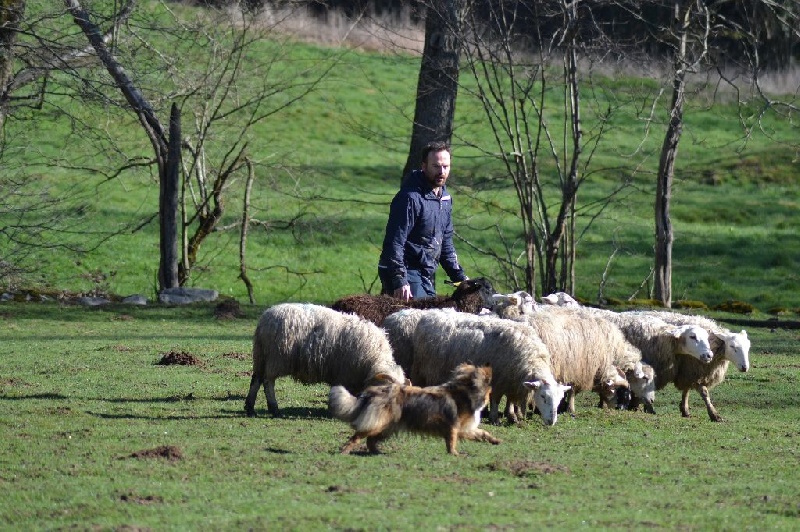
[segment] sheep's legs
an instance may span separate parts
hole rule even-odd
[[[255,406],[259,390],[263,381],[263,387],[267,400],[269,412],[275,417],[280,417],[280,413],[275,395],[275,379],[269,379],[262,381],[260,377],[253,375],[251,378],[251,384],[245,402],[245,412],[248,417],[256,417]]]
[[[245,402],[245,412],[248,417],[256,417],[255,408],[255,403],[257,398],[258,392],[261,386],[261,381],[256,375],[252,375],[250,387]]]
[[[280,413],[275,393],[275,378],[267,378],[264,382],[264,390],[267,400],[269,412],[275,417],[280,417]]]
[[[515,424],[519,423],[520,419],[519,415],[517,413],[517,405],[506,396],[506,405],[504,410],[504,414],[507,420],[511,423]],[[499,425],[499,421],[495,424]]]
[[[491,424],[498,425],[499,423],[499,416],[498,412],[499,402],[499,397],[492,394],[490,398],[489,413],[489,419]]]
[[[702,385],[698,385],[696,389],[704,401],[705,403],[710,420],[714,422],[719,422],[724,421],[722,417],[711,402],[710,393],[707,387]]]
[[[694,389],[698,392],[705,403],[710,420],[714,422],[718,422],[723,421],[723,419],[714,406],[711,401],[709,391],[706,386],[698,385]],[[682,397],[680,407],[681,412],[683,417],[691,417],[689,410],[688,400],[690,389],[682,390]]]

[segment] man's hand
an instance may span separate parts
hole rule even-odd
[[[410,285],[406,284],[399,288],[394,290],[393,296],[407,302],[412,299],[412,295]]]

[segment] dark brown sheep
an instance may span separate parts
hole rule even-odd
[[[336,301],[331,305],[331,309],[344,313],[356,314],[380,326],[388,315],[406,308],[424,309],[441,308],[454,308],[462,312],[477,314],[484,308],[492,308],[494,291],[490,282],[484,278],[475,278],[456,283],[454,293],[448,296],[440,295],[432,298],[412,300],[405,302],[400,299],[387,295],[358,294],[346,296]]]

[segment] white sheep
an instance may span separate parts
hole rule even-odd
[[[489,418],[492,423],[498,423],[498,403],[500,398],[505,396],[510,402],[524,406],[532,389],[534,402],[545,424],[552,425],[557,422],[557,408],[569,387],[558,383],[552,374],[548,351],[533,329],[525,324],[495,317],[482,317],[461,313],[430,313],[421,316],[413,336],[414,357],[410,378],[414,384],[422,386],[438,384],[445,381],[454,368],[464,362],[479,365],[489,364],[493,367],[492,390]]]
[[[674,325],[697,325],[708,331],[710,343],[715,355],[722,353],[726,359],[734,364],[739,371],[747,372],[750,366],[749,353],[751,343],[745,330],[735,333],[724,327],[714,320],[704,316],[684,314],[676,312],[664,311],[649,311],[637,312],[631,311],[632,315],[637,313],[654,316]]]
[[[406,308],[389,315],[383,320],[382,328],[386,331],[396,361],[402,368],[406,374],[410,375],[414,358],[413,335],[419,321],[426,313],[451,313],[458,312],[454,309],[420,309]]]
[[[672,383],[682,392],[680,407],[683,417],[690,417],[688,398],[690,390],[695,389],[704,401],[709,417],[713,421],[722,421],[722,417],[711,402],[710,390],[724,381],[729,363],[733,362],[739,371],[744,372],[749,370],[749,361],[750,341],[745,330],[735,334],[707,317],[663,311],[649,311],[642,314],[655,316],[669,323],[678,325],[689,324],[699,325],[709,332],[711,346],[714,356],[710,364],[705,364],[691,360],[681,360]]]
[[[340,313],[323,306],[304,303],[282,303],[269,308],[262,314],[256,329],[253,342],[253,373],[249,390],[245,403],[245,411],[248,416],[255,416],[255,404],[259,388],[263,385],[270,413],[274,416],[280,415],[274,387],[277,377],[290,376],[305,384],[325,382],[331,385],[341,385],[356,394],[376,378],[403,383],[406,377],[393,358],[391,347],[384,331],[374,324],[357,316]]]
[[[492,313],[504,318],[511,319],[526,314],[531,314],[538,311],[538,306],[532,296],[523,290],[509,294],[494,294],[492,297],[492,303],[491,310],[482,314]]]
[[[546,305],[550,305],[566,307],[577,308],[582,306],[571,296],[564,292],[557,292],[541,297],[541,302]]]
[[[619,313],[596,309],[585,310],[605,318],[614,323],[622,330],[629,342],[641,350],[644,362],[651,365],[655,373],[655,389],[662,389],[670,383],[675,382],[686,358],[693,358],[701,364],[710,364],[714,356],[710,346],[708,332],[700,326],[688,324],[684,325],[672,325],[654,316],[649,316],[638,313]]]
[[[600,394],[602,404],[607,404],[614,396],[617,387],[629,387],[628,375],[640,377],[636,380],[637,388],[634,393],[646,395],[644,375],[642,371],[642,352],[629,342],[619,328],[610,322],[580,309],[565,307],[551,307],[540,312],[520,316],[517,320],[527,324],[535,330],[549,351],[552,371],[557,381],[572,384],[568,407],[571,414],[575,414],[574,397],[582,391],[594,390]]]

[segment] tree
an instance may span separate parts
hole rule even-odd
[[[660,156],[657,177],[655,204],[655,233],[654,298],[667,308],[671,307],[672,295],[672,249],[674,237],[670,214],[671,193],[679,145],[682,131],[687,79],[689,72],[694,70],[707,54],[707,40],[711,22],[708,10],[703,2],[691,0],[674,2],[675,24],[669,34],[674,36],[672,95],[669,111],[669,117]],[[697,28],[697,33],[692,32],[692,28]]]
[[[499,3],[488,6],[488,17],[478,16],[474,8],[469,12],[465,42],[465,63],[475,82],[475,96],[481,103],[495,140],[494,150],[474,145],[487,156],[499,161],[515,190],[519,206],[517,217],[521,227],[521,251],[497,229],[503,248],[499,251],[490,251],[504,270],[507,283],[535,294],[538,288],[544,293],[574,290],[577,200],[579,189],[586,180],[594,151],[600,145],[607,122],[612,111],[610,107],[599,112],[587,154],[580,91],[579,52],[587,50],[587,43],[580,40],[579,24],[591,19],[591,11],[580,12],[580,2],[529,2]],[[532,36],[519,33],[524,20],[548,20],[538,26],[555,28],[552,34],[539,33]],[[608,43],[600,30],[592,34],[598,47]],[[561,109],[552,108],[555,102],[560,102]],[[551,24],[558,19],[562,24]]]
[[[102,11],[109,6],[93,5],[91,13],[76,0],[65,0],[66,11],[84,36],[82,42],[68,29],[63,13],[45,13],[42,17],[49,25],[30,25],[31,14],[26,17],[29,40],[20,50],[36,50],[25,57],[15,54],[22,67],[10,79],[5,93],[19,92],[23,86],[36,86],[40,99],[81,129],[83,142],[97,142],[99,157],[87,164],[59,161],[58,171],[77,166],[112,180],[153,167],[162,191],[157,214],[162,219],[159,288],[188,283],[202,244],[213,232],[234,227],[220,225],[225,211],[224,196],[232,191],[231,184],[248,173],[245,162],[254,127],[300,100],[316,87],[336,61],[292,70],[292,76],[286,76],[276,67],[283,59],[282,45],[259,20],[257,12],[243,11],[231,19],[226,11],[207,10],[193,23],[175,17],[164,26],[163,17],[172,13],[168,10],[154,14],[152,20],[143,20],[147,13],[135,11],[133,2],[118,5],[118,11]],[[124,125],[132,112],[150,144],[152,157],[130,142],[127,129],[102,128],[102,121],[89,122],[83,117],[94,113],[94,117],[110,115],[109,123]],[[180,115],[191,117],[191,125],[184,139],[181,135]],[[137,229],[155,217],[150,215],[130,225]],[[70,97],[80,105],[62,106],[57,101]],[[170,115],[167,128],[159,116]],[[178,254],[176,233],[180,233],[181,250]],[[176,184],[183,175],[182,186]]]
[[[450,141],[452,137],[454,116],[459,82],[459,56],[463,0],[433,0],[427,5],[425,21],[425,38],[416,93],[414,118],[408,157],[400,179],[405,177],[411,170],[419,167],[421,153],[424,146],[431,141]]]

